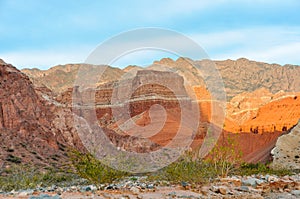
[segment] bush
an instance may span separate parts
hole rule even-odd
[[[271,174],[280,176],[289,175],[293,174],[294,173],[290,170],[284,169],[275,169],[271,168],[268,164],[256,163],[257,164],[249,163],[243,163],[240,167],[235,173],[243,176],[255,174]]]
[[[200,159],[193,160],[192,155],[187,154],[175,162],[156,172],[149,175],[149,179],[152,180],[154,179],[159,180],[163,180],[173,182],[173,183],[188,182],[192,184],[206,183],[210,181],[214,178],[217,177],[217,174],[213,168],[212,165]]]
[[[0,190],[7,191],[25,189],[35,188],[41,186],[49,186],[66,182],[70,182],[75,178],[79,177],[73,174],[51,169],[46,169],[43,171],[40,170],[31,165],[19,165],[15,164],[1,171],[0,182]]]
[[[98,160],[91,155],[92,154],[87,154],[81,153],[75,150],[71,150],[69,153],[69,157],[71,158],[72,163],[76,170],[79,176],[84,178],[97,185],[98,185],[102,183],[110,183],[117,179],[119,179],[123,177],[128,175],[128,173],[111,168],[103,164]]]

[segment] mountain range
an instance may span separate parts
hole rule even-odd
[[[300,117],[300,78],[300,67],[291,65],[283,66],[252,61],[243,58],[236,60],[214,61],[205,60],[195,61],[185,58],[174,60],[165,57],[146,68],[131,66],[121,69],[108,66],[102,76],[98,81],[94,92],[87,90],[83,91],[95,97],[95,108],[98,125],[102,127],[109,140],[119,149],[143,153],[157,150],[171,143],[179,129],[183,129],[180,140],[193,134],[194,138],[191,147],[195,149],[202,144],[211,124],[222,130],[219,142],[225,141],[228,136],[236,138],[244,155],[244,160],[251,162],[266,161],[270,159],[270,152],[275,145],[277,138],[297,124]],[[0,131],[1,147],[0,166],[15,163],[33,163],[42,167],[49,166],[57,167],[68,162],[67,149],[72,148],[82,151],[87,151],[75,127],[74,121],[85,115],[84,111],[80,113],[72,111],[72,101],[76,92],[80,92],[74,85],[79,70],[83,67],[92,67],[86,64],[71,64],[55,66],[47,70],[31,69],[24,69],[20,71],[13,66],[0,59]],[[192,65],[196,65],[205,70],[208,65],[216,68],[222,78],[227,96],[225,103],[225,117],[223,127],[213,123],[213,108],[215,102],[205,82],[210,81],[219,81],[213,76],[205,76]],[[130,118],[119,117],[113,114],[115,91],[122,95],[122,87],[130,84],[132,93],[126,101],[121,101],[119,106],[128,108]],[[148,135],[146,140],[142,135],[148,134],[147,127],[150,123],[154,129],[161,125],[159,121],[162,112],[150,110],[155,105],[159,105],[165,108],[166,119],[161,129],[153,135]],[[193,115],[184,115],[181,104],[188,104],[199,109],[200,117],[199,124],[195,130],[192,126]],[[137,131],[127,123],[130,119],[141,128]],[[172,90],[162,84],[172,85]],[[180,93],[180,97],[174,95],[174,91]],[[129,77],[123,81],[119,82],[122,77]],[[195,93],[195,98],[190,95],[191,91]],[[181,122],[182,114],[186,122]],[[83,104],[87,99],[81,99]],[[149,79],[153,81],[147,83]],[[185,100],[190,97],[190,101]]]

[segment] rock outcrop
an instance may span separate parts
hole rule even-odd
[[[27,76],[11,65],[7,64],[2,61],[0,65],[0,141],[1,145],[0,150],[0,158],[5,164],[18,163],[26,163],[34,164],[37,166],[58,166],[63,164],[67,158],[66,150],[68,146],[73,146],[73,141],[74,135],[70,136],[63,135],[66,131],[56,127],[55,122],[63,115],[57,112],[60,108],[54,105],[46,94],[42,94],[42,90],[36,91],[32,83]],[[62,120],[58,122],[62,125]],[[66,119],[65,114],[62,118]],[[68,127],[69,131],[72,127]],[[70,139],[68,143],[67,139]]]
[[[104,129],[106,134],[115,146],[123,150],[141,152],[145,152],[158,149],[158,148],[167,144],[172,140],[179,130],[181,121],[182,110],[180,106],[185,106],[185,108],[191,110],[192,102],[188,96],[184,87],[183,78],[175,73],[171,72],[162,72],[150,70],[145,70],[141,71],[137,71],[136,75],[130,79],[125,79],[120,82],[114,82],[100,85],[95,92],[95,107],[99,125]],[[70,104],[72,101],[73,92],[81,92],[74,89],[70,89],[61,95],[59,102]],[[149,111],[154,107],[158,105],[165,110],[166,116],[164,125],[160,126],[163,121],[161,111]],[[139,138],[138,134],[144,134],[151,131],[156,130],[155,135],[145,136],[149,139]],[[129,120],[133,120],[137,126],[142,127],[137,131],[135,126],[127,126]],[[186,130],[186,134],[192,136],[192,130],[182,124],[181,128]],[[85,90],[85,94],[90,97],[89,91]],[[129,115],[125,114],[129,111]],[[185,125],[189,125],[187,122]]]
[[[260,89],[253,92],[248,92],[240,94],[235,97],[228,103],[227,108],[227,112],[226,114],[228,119],[232,123],[225,122],[224,130],[235,133],[240,132],[249,132],[257,134],[258,133],[260,134],[266,132],[266,133],[275,132],[287,131],[296,124],[300,118],[300,93],[293,93],[279,92],[275,94],[272,94],[265,89]]]
[[[279,137],[276,143],[276,147],[272,150],[273,160],[272,166],[276,168],[295,169],[300,169],[300,120],[296,126],[290,130],[290,132],[286,134]]]

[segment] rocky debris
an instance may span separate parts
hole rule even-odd
[[[274,175],[268,175],[236,176],[218,179],[214,182],[206,185],[194,185],[187,188],[183,182],[178,185],[167,182],[157,181],[152,182],[148,180],[146,176],[132,176],[111,184],[104,184],[99,186],[91,185],[74,185],[67,187],[61,187],[55,186],[44,188],[40,188],[28,190],[13,191],[8,193],[0,192],[0,198],[25,198],[40,199],[79,198],[83,197],[90,198],[162,198],[199,198],[203,199],[214,198],[235,198],[239,199],[248,198],[267,198],[271,199],[284,198],[290,198],[295,199],[300,197],[300,174],[294,174],[296,175],[279,177]]]
[[[275,148],[271,152],[273,156],[273,161],[272,165],[276,168],[276,167],[290,169],[300,169],[300,120],[297,125],[293,128],[291,129],[289,133],[281,136],[277,140]]]

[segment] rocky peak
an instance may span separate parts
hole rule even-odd
[[[0,58],[0,62],[1,66],[3,64],[7,64],[1,59]]]
[[[170,58],[162,58],[162,59],[158,61],[154,61],[153,64],[154,65],[164,65],[169,66],[174,64],[174,60]]]

